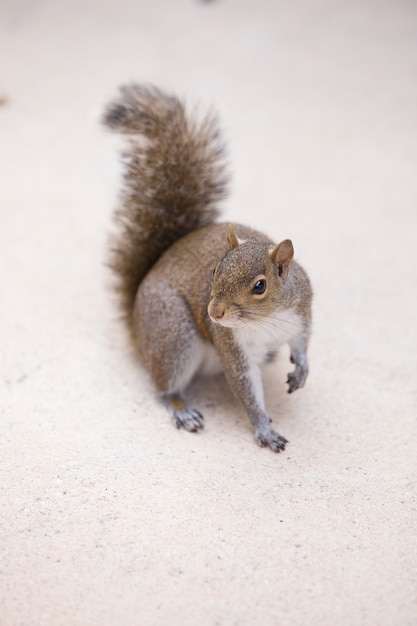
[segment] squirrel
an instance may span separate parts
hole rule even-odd
[[[289,394],[304,386],[308,373],[307,349],[310,335],[312,290],[307,274],[294,259],[293,244],[288,238],[277,244],[266,235],[244,225],[217,222],[219,201],[226,196],[228,180],[226,164],[216,116],[212,112],[199,121],[188,115],[184,104],[179,98],[151,85],[130,84],[121,88],[119,97],[107,105],[102,121],[108,128],[128,136],[128,145],[124,153],[125,171],[121,203],[114,216],[117,227],[112,239],[109,262],[115,277],[115,286],[123,315],[130,329],[134,344],[177,428],[195,431],[202,429],[204,424],[201,412],[187,404],[184,392],[196,373],[224,372],[230,388],[243,405],[253,427],[257,443],[278,452],[285,449],[286,439],[273,429],[265,408],[260,367],[275,355],[279,346],[288,342],[290,349],[290,360],[296,366],[288,376]]]

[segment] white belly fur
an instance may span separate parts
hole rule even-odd
[[[223,368],[220,359],[214,346],[206,341],[202,341],[199,345],[200,357],[200,364],[199,369],[200,373],[206,376],[216,375],[223,371]]]

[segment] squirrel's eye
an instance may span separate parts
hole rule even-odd
[[[261,295],[265,293],[266,287],[266,280],[264,279],[259,279],[255,284],[251,292],[255,295]]]
[[[211,273],[212,280],[214,277],[216,268],[214,268]]]

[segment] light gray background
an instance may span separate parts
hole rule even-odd
[[[8,101],[0,107],[1,461],[0,623],[4,626],[305,626],[414,626],[417,622],[416,400],[417,338],[417,4],[411,0],[220,0],[208,3],[195,0],[2,0],[0,8],[0,95]],[[247,419],[221,377],[195,383],[190,396],[206,416],[206,430],[197,435],[174,430],[146,375],[131,353],[107,288],[105,246],[120,183],[117,141],[99,126],[99,115],[121,82],[147,80],[174,91],[202,109],[213,105],[220,113],[233,173],[230,198],[224,203],[225,217],[263,229],[277,240],[291,237],[299,260],[309,270],[315,290],[311,372],[306,389],[287,396],[288,350],[264,373],[267,404],[274,424],[291,442],[280,456],[255,445]]]

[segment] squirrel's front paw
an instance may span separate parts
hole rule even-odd
[[[261,447],[269,446],[274,452],[280,452],[281,450],[285,450],[285,445],[289,441],[271,428],[268,432],[263,432],[258,431],[255,436],[258,443]]]
[[[289,386],[288,393],[291,393],[298,389],[303,387],[305,383],[308,374],[308,370],[304,369],[301,367],[296,367],[294,371],[288,374],[287,382]]]
[[[196,409],[186,407],[186,408],[179,410],[174,411],[172,415],[172,420],[176,428],[183,428],[190,432],[194,432],[203,429],[204,425],[203,415]]]

